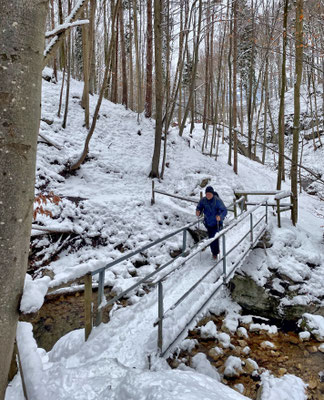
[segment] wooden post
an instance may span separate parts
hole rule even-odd
[[[234,214],[234,218],[237,218],[237,206],[236,199],[234,196],[233,204]]]
[[[244,196],[244,203],[243,208],[246,212],[247,210],[247,204],[246,204],[248,200],[248,195],[246,194],[242,195]]]
[[[204,192],[200,191],[200,199],[204,198],[203,197],[203,193]]]
[[[92,328],[92,276],[89,272],[84,278],[85,288],[84,292],[85,308],[85,341],[87,340],[91,332]]]
[[[152,180],[152,194],[151,201],[151,205],[155,204],[155,194],[154,190],[155,184],[154,180]]]
[[[281,228],[281,224],[280,209],[280,199],[278,199],[276,200],[277,206],[277,219],[278,227]]]

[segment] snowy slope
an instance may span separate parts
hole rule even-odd
[[[55,116],[59,95],[60,86],[44,82],[42,119],[54,120],[51,126],[42,121],[41,132],[64,149],[59,150],[46,144],[39,144],[37,171],[36,194],[45,188],[62,198],[58,205],[47,204],[54,218],[39,214],[35,223],[51,228],[63,227],[78,236],[83,245],[79,249],[72,243],[61,252],[56,260],[51,262],[35,275],[34,285],[41,287],[37,294],[27,294],[31,280],[26,281],[26,310],[36,304],[39,308],[47,286],[51,288],[72,280],[121,256],[119,249],[121,245],[128,251],[166,234],[178,227],[195,220],[193,204],[157,195],[155,205],[151,207],[151,181],[148,177],[153,149],[154,133],[154,122],[143,118],[137,124],[137,114],[104,100],[95,133],[91,141],[88,160],[74,176],[61,175],[65,165],[76,159],[81,152],[86,131],[82,126],[83,114],[79,103],[83,86],[77,82],[72,83],[70,111],[67,130],[60,129],[62,119]],[[38,354],[38,370],[30,378],[30,383],[46,389],[47,399],[174,399],[241,399],[246,398],[209,377],[190,371],[171,371],[167,365],[154,357],[156,350],[156,329],[153,324],[157,317],[156,290],[142,297],[132,296],[133,305],[113,311],[110,322],[94,329],[88,341],[84,343],[84,330],[73,331],[59,340],[51,352],[35,351],[28,325],[22,324],[21,346],[26,348],[26,368],[33,363],[33,355]],[[234,188],[270,190],[275,188],[276,177],[274,171],[239,156],[239,174],[235,175],[227,164],[227,144],[222,145],[218,162],[200,154],[202,130],[198,124],[192,138],[179,138],[175,129],[169,134],[165,179],[155,184],[168,192],[199,198],[200,183],[207,178],[228,205],[232,201]],[[145,275],[170,258],[170,252],[182,247],[182,235],[165,244],[151,249],[145,255],[147,264],[136,269],[136,277],[131,276],[135,268],[130,260],[116,267],[105,278],[117,293],[133,284],[137,278]],[[300,221],[314,247],[309,250],[318,255],[318,263],[323,267],[321,252],[323,248],[321,227],[323,206],[317,199],[305,194],[301,198]],[[186,264],[185,269],[176,272],[166,284],[166,308],[181,295],[180,290],[184,290],[210,267],[210,256],[207,250],[199,257]],[[165,324],[166,340],[170,339],[187,320],[194,303],[191,296]],[[22,398],[20,379],[18,375],[8,389],[6,400]],[[202,302],[213,283],[213,278],[195,292],[194,297]],[[36,237],[49,253],[56,244]],[[316,284],[323,278],[322,267],[314,279],[314,290],[321,290]],[[91,239],[99,237],[102,241],[94,247]],[[152,370],[148,370],[148,354],[152,357]],[[280,235],[280,231],[272,226],[273,235]],[[91,100],[91,109],[95,107],[96,95]],[[42,274],[50,275],[51,279],[41,279]],[[228,307],[225,292],[222,299]]]

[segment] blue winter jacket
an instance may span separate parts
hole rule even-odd
[[[204,213],[204,222],[206,227],[213,227],[217,225],[216,216],[220,216],[221,218],[220,225],[222,223],[227,214],[227,209],[222,200],[214,193],[213,199],[209,200],[205,197],[200,200],[197,206],[197,210]]]

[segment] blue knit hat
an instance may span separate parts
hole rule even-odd
[[[214,194],[214,190],[212,186],[207,186],[205,192],[206,193],[210,193]]]

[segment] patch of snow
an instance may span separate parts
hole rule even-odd
[[[24,313],[32,313],[36,312],[40,309],[44,302],[44,298],[46,294],[51,280],[50,277],[45,276],[34,281],[30,275],[26,274],[25,279],[24,290],[20,305],[20,311]]]
[[[196,371],[200,373],[208,376],[218,381],[220,381],[220,376],[216,368],[212,366],[210,362],[208,361],[207,356],[203,353],[198,353],[193,357],[192,358],[192,366]]]
[[[261,396],[260,400],[272,400],[276,399],[285,400],[307,400],[306,390],[306,386],[304,382],[299,378],[293,375],[287,374],[280,378],[277,378],[273,376],[267,371],[261,375],[262,387]]]

